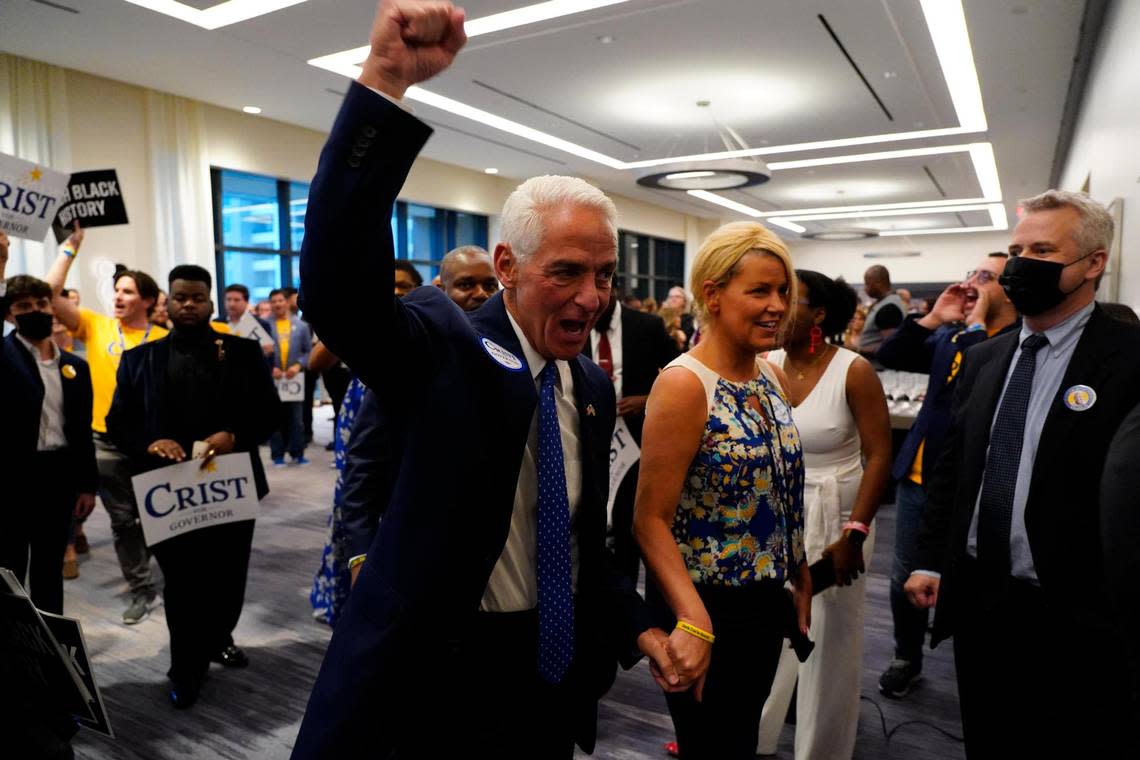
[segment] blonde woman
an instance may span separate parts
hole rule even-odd
[[[633,529],[651,575],[647,594],[662,624],[673,630],[667,647],[682,681],[666,693],[682,758],[752,759],[760,717],[781,654],[785,580],[794,582],[800,631],[808,632],[811,591],[803,544],[803,464],[799,435],[793,422],[783,373],[756,356],[777,346],[796,299],[796,282],[788,251],[780,240],[760,224],[743,222],[722,226],[703,243],[692,268],[691,290],[704,337],[699,345],[667,366],[658,378],[648,400]]]

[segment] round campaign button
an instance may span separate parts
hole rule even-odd
[[[1064,404],[1071,410],[1080,412],[1090,409],[1095,403],[1097,399],[1097,394],[1092,388],[1086,385],[1075,385],[1066,390],[1064,396]]]
[[[69,379],[74,379],[77,375],[75,368],[71,365],[64,364],[61,368],[61,373],[64,378]]]
[[[484,349],[490,357],[500,365],[509,370],[517,372],[523,370],[524,366],[523,360],[508,350],[487,338],[484,337],[480,339]]]

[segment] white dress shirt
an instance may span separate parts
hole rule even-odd
[[[622,396],[622,371],[623,363],[621,317],[622,306],[620,301],[615,304],[615,308],[606,334],[610,343],[613,365],[613,382],[616,398],[620,400]],[[595,327],[593,339],[592,358],[600,367],[599,356],[599,349],[601,332]]]
[[[519,470],[510,529],[506,543],[489,579],[481,604],[481,610],[491,612],[514,612],[533,609],[538,603],[536,552],[537,548],[537,482],[536,459],[538,448],[538,411],[536,407]],[[570,517],[570,535],[572,587],[576,591],[579,559],[578,542],[575,521],[580,502],[582,472],[578,417],[570,368],[566,361],[557,360],[558,382],[554,392],[561,435]],[[538,388],[537,379],[547,361],[534,350],[508,309],[507,315],[523,349],[526,362]]]
[[[66,448],[67,442],[64,432],[64,412],[62,380],[60,370],[60,352],[54,341],[49,341],[53,356],[47,360],[41,359],[39,349],[17,332],[16,337],[32,355],[38,369],[44,389],[44,394],[41,408],[39,434],[37,451],[50,451]]]

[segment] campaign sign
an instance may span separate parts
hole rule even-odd
[[[303,402],[305,397],[304,380],[303,374],[299,373],[292,378],[287,378],[283,376],[275,381],[277,386],[278,393],[280,401],[285,402]]]
[[[100,692],[92,670],[81,625],[78,620],[42,611],[41,615],[65,654],[69,656],[73,667],[91,696],[88,703],[89,710],[94,717],[89,719],[83,715],[74,716],[80,724],[109,737],[114,737]]]
[[[257,519],[258,501],[250,454],[241,452],[217,457],[202,470],[202,460],[191,460],[151,471],[131,478],[147,546],[153,546],[165,540],[204,528],[240,521]]]
[[[0,575],[4,582],[0,584],[0,685],[7,689],[20,689],[29,696],[53,702],[68,714],[94,720],[95,716],[90,708],[90,694],[75,671],[71,662],[57,642],[40,613],[26,595],[15,576],[8,570],[0,568]]]
[[[75,221],[79,221],[81,227],[86,228],[128,224],[128,217],[116,170],[105,169],[73,173],[70,177],[61,205],[56,215],[53,226],[58,243],[64,241],[71,232]]]
[[[68,176],[40,165],[0,153],[0,228],[11,236],[42,242],[65,197]]]
[[[624,418],[618,417],[613,434],[611,438],[610,463],[609,496],[607,506],[607,524],[612,526],[612,512],[618,489],[628,472],[638,461],[640,457],[640,449],[629,430]]]
[[[252,313],[246,312],[236,326],[231,327],[231,332],[239,337],[257,340],[262,347],[273,346],[275,342],[273,338],[265,329]]]

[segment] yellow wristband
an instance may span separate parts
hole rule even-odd
[[[77,255],[78,251],[70,246],[63,246],[59,251],[70,258],[74,259]]]
[[[356,567],[364,562],[366,558],[366,555],[359,555],[349,560],[348,567],[350,570]]]
[[[709,632],[683,621],[677,621],[676,625],[676,629],[681,630],[707,642],[711,644],[715,642],[715,635]]]

